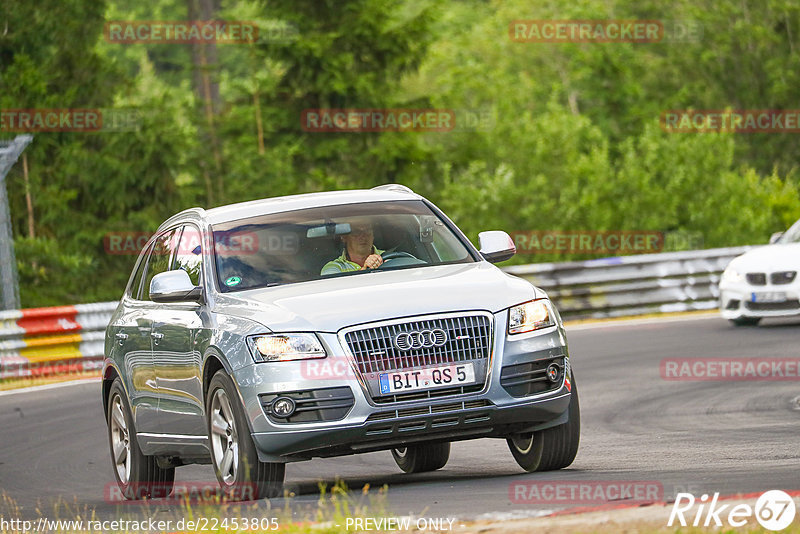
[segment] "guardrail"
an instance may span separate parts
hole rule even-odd
[[[544,289],[556,304],[562,316],[569,319],[602,318],[681,311],[716,309],[718,305],[720,275],[730,261],[753,247],[740,247],[616,257],[574,262],[532,264],[506,267],[503,271],[523,278]]]
[[[719,276],[731,259],[753,247],[728,248],[608,258],[578,262],[535,264],[505,267],[504,271],[528,280],[547,291],[565,318],[603,318],[664,312],[713,309],[717,307]],[[104,331],[118,302],[98,303],[0,312],[0,380],[74,374],[101,369],[104,348]]]
[[[19,378],[75,374],[101,369],[103,358],[105,329],[118,302],[105,302],[67,306],[4,311],[0,312],[0,380]]]

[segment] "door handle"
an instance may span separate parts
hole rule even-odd
[[[158,344],[158,343],[164,336],[164,334],[159,332],[151,332],[151,334],[150,334],[154,341],[154,344]]]
[[[120,345],[123,345],[125,341],[129,337],[127,333],[119,332],[115,334],[115,336],[118,341]]]

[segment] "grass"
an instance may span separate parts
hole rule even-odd
[[[282,507],[273,507],[274,500],[240,503],[225,502],[218,498],[209,502],[192,503],[187,500],[173,505],[166,505],[157,500],[131,504],[121,504],[113,516],[103,512],[102,517],[89,505],[63,499],[56,502],[49,513],[37,507],[35,511],[36,516],[65,521],[74,520],[93,521],[119,519],[138,521],[148,518],[164,521],[171,520],[171,531],[224,533],[239,532],[276,532],[290,534],[353,534],[362,530],[346,527],[348,518],[382,518],[397,517],[387,512],[388,486],[373,490],[367,485],[359,492],[351,492],[340,479],[330,489],[320,483],[318,500],[305,509],[293,493],[285,492]],[[655,507],[642,507],[613,511],[511,520],[477,521],[458,521],[453,524],[453,531],[460,534],[514,534],[532,532],[547,534],[578,533],[616,534],[620,532],[686,534],[771,533],[759,526],[752,517],[743,528],[730,528],[666,527],[667,510],[660,511]],[[0,496],[0,517],[6,519],[22,517],[23,512],[4,491]],[[140,532],[147,529],[84,529],[80,532]],[[789,528],[782,530],[780,534],[800,534],[800,515]],[[204,522],[203,528],[187,528],[187,521]],[[15,534],[21,530],[0,527],[0,534]],[[411,528],[404,532],[419,532],[411,520]],[[30,519],[37,520],[29,511],[24,515]],[[183,520],[183,529],[176,529],[179,520]],[[247,518],[250,523],[243,525],[242,518]],[[370,528],[369,532],[387,532]],[[233,518],[238,521],[238,530],[233,523]]]
[[[329,489],[321,483],[318,501],[304,510],[294,494],[285,492],[283,508],[272,508],[273,501],[227,502],[219,496],[209,501],[190,502],[188,495],[181,502],[175,503],[159,500],[121,503],[116,509],[116,513],[98,512],[90,505],[61,498],[48,507],[40,504],[33,510],[22,510],[5,490],[0,493],[0,518],[6,520],[24,518],[31,521],[34,531],[41,516],[51,521],[83,521],[83,528],[80,532],[92,533],[121,532],[140,532],[144,530],[96,528],[90,523],[118,520],[132,522],[140,522],[152,518],[157,521],[170,521],[170,530],[228,533],[235,532],[276,532],[292,534],[330,534],[349,531],[344,527],[348,517],[385,517],[387,486],[372,491],[367,484],[360,492],[352,493],[340,479]],[[0,534],[16,534],[23,529],[6,528],[0,524]],[[187,527],[190,520],[198,527],[191,529]],[[64,529],[56,532],[77,532],[77,530]]]

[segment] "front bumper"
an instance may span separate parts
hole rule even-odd
[[[309,459],[313,457],[326,457],[389,449],[419,442],[454,441],[484,437],[503,437],[513,433],[537,430],[567,422],[566,414],[571,393],[564,390],[541,400],[502,407],[487,405],[463,408],[477,401],[465,399],[459,402],[461,409],[437,412],[427,415],[410,415],[397,417],[390,420],[368,421],[360,424],[340,425],[333,427],[292,431],[255,433],[253,436],[262,461],[280,461]],[[452,401],[440,404],[457,404]],[[433,404],[429,408],[436,409],[437,405]]]
[[[240,369],[234,373],[251,424],[253,437],[262,462],[284,462],[388,449],[415,442],[453,441],[483,437],[500,437],[517,432],[537,430],[565,423],[571,394],[562,377],[552,390],[527,396],[514,396],[501,383],[501,373],[506,366],[561,358],[569,372],[568,351],[564,329],[559,325],[537,332],[510,337],[505,334],[507,312],[493,314],[495,332],[486,382],[481,390],[438,397],[377,404],[350,366],[350,361],[336,334],[319,334],[328,354],[325,360],[255,364]],[[352,406],[342,418],[315,422],[280,423],[267,416],[261,399],[266,395],[331,388],[338,394],[344,386],[352,392]]]
[[[787,317],[800,315],[800,283],[796,282],[789,284],[783,284],[775,285],[771,284],[754,286],[745,282],[735,283],[720,283],[720,301],[719,305],[721,314],[725,319],[733,320],[743,318],[754,318]],[[758,302],[758,295],[763,293],[783,293],[787,299],[783,302]]]

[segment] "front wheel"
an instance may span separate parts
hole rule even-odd
[[[131,409],[125,391],[119,378],[116,378],[110,389],[107,408],[108,435],[115,478],[123,496],[127,499],[164,498],[170,494],[173,488],[175,472],[174,468],[163,469],[159,467],[155,457],[144,455],[138,445]]]
[[[517,434],[508,437],[507,441],[510,451],[520,467],[529,472],[555,470],[564,468],[570,465],[576,457],[580,439],[580,411],[577,386],[573,376],[571,380],[571,393],[568,411],[570,416],[568,422],[558,426],[536,432]]]
[[[254,442],[250,433],[243,407],[239,401],[232,379],[223,371],[218,371],[211,380],[207,400],[207,422],[212,454],[212,461],[218,481],[230,500],[254,500],[280,496],[285,476],[285,463],[265,463],[259,461]]]
[[[449,459],[450,449],[450,442],[443,443],[427,443],[392,449],[392,455],[398,466],[406,473],[417,473],[433,471],[444,467]]]

